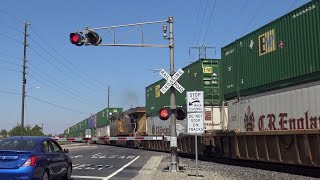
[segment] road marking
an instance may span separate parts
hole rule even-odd
[[[103,180],[104,178],[104,177],[90,176],[78,176],[75,175],[71,176],[72,178],[85,179],[99,179]]]
[[[137,157],[122,167],[123,168],[118,169],[118,170],[107,177],[103,178],[103,180],[108,180],[119,173],[120,172],[135,161],[141,156],[137,156]]]

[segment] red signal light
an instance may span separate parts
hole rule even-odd
[[[162,120],[168,120],[171,114],[170,109],[166,108],[161,108],[159,111],[159,118]]]
[[[79,33],[70,33],[70,41],[71,43],[76,45],[77,46],[81,46],[85,43],[81,40],[83,40],[83,38],[81,34]]]
[[[78,43],[79,41],[79,37],[77,35],[73,35],[72,38],[72,42],[74,43]]]

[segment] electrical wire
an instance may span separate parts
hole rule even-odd
[[[209,21],[205,34],[203,42],[205,42],[209,27],[210,27],[212,17],[213,17],[214,12],[216,5],[217,0],[215,0],[213,4],[212,10],[211,13]]]
[[[77,73],[61,62],[54,56],[50,53],[48,51],[35,41],[34,42],[33,38],[30,38],[32,42],[33,42],[38,46],[51,57],[57,61],[54,62],[57,62],[63,66],[65,68],[71,72],[77,75],[77,77],[81,76]],[[82,79],[88,83],[98,88],[105,90],[105,88],[103,88],[94,84],[90,81],[87,80],[83,78],[80,79]],[[93,89],[87,86],[86,87],[91,89]]]
[[[21,73],[21,71],[16,70],[5,67],[0,67],[0,69],[2,69],[10,71],[17,72]]]
[[[75,92],[79,94],[81,94],[77,91],[75,91],[72,89],[70,89],[74,91],[74,92],[71,91],[63,87],[65,85],[61,83],[61,82],[54,79],[53,80],[57,81],[57,82],[62,85],[59,85],[51,80],[39,74],[32,70],[29,70],[41,78],[57,87],[61,88],[59,89],[54,88],[46,83],[45,83],[34,76],[33,76],[29,74],[30,77],[43,84],[49,87],[49,88],[56,89],[58,92],[67,96],[70,96],[59,90],[61,89],[73,96],[76,97],[80,98],[87,101],[94,103],[96,105],[97,105],[96,101],[92,100],[93,98],[90,99],[89,97],[83,97],[74,93]],[[36,66],[30,65],[33,67],[35,67]],[[101,107],[103,106],[101,105],[100,105]],[[83,102],[82,100],[81,102]]]
[[[294,0],[287,10],[286,9],[285,13],[286,15],[289,11],[299,0]]]
[[[40,99],[32,96],[27,96],[27,97],[38,101],[41,102],[48,104],[52,106],[53,106],[66,110],[79,113],[87,115],[91,115],[88,113],[86,113],[81,111],[66,107],[62,106],[46,101]]]
[[[202,22],[200,28],[199,37],[197,43],[197,44],[201,43],[198,41],[200,41],[202,30],[204,21],[206,14],[206,12],[209,0],[207,0],[206,3],[204,13],[202,18]]]
[[[21,93],[13,92],[0,90],[0,93],[10,94],[17,95],[23,95]]]
[[[21,64],[15,63],[5,60],[0,59],[1,62],[5,62],[9,64],[19,66],[23,66]]]
[[[14,27],[10,25],[6,22],[4,20],[0,20],[2,22],[7,25],[7,26],[13,30],[14,30],[22,34],[24,34],[24,32],[20,30],[19,29]]]
[[[48,63],[54,67],[62,73],[69,78],[74,81],[77,81],[77,79],[71,76],[65,72],[59,67],[55,64],[54,64],[50,61],[45,58],[36,51],[30,46],[29,47],[30,49],[40,57],[40,58]],[[79,81],[78,81],[81,85],[89,89],[91,89],[90,87],[86,85]]]
[[[0,8],[0,12],[1,12],[5,14],[9,17],[11,17],[11,18],[16,20],[17,21],[21,22],[22,23],[26,23],[20,19],[16,17],[11,15],[5,11],[1,9]]]
[[[25,44],[23,42],[9,36],[1,32],[0,31],[0,35],[12,40],[22,44]]]
[[[31,27],[30,29],[32,30],[33,34],[35,34],[38,38],[39,39],[43,42],[57,54],[63,59],[67,62],[74,68],[80,72],[80,76],[81,75],[85,74],[83,75],[87,76],[88,79],[91,79],[102,86],[103,87],[105,87],[105,84],[101,82],[96,80],[97,79],[92,79],[86,72],[82,71],[69,60],[60,53],[47,42],[42,39],[39,34],[35,32]]]
[[[24,59],[13,56],[0,52],[0,54],[5,55],[3,56],[15,59],[23,60]]]

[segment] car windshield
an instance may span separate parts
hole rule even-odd
[[[34,149],[36,145],[36,142],[32,140],[16,139],[7,139],[0,141],[0,150],[14,150],[29,151]]]

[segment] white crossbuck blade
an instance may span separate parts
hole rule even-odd
[[[161,70],[159,73],[163,78],[167,80],[165,84],[160,90],[164,95],[168,90],[172,86],[176,89],[181,93],[186,89],[177,82],[177,81],[179,78],[184,72],[181,68],[172,76],[170,76],[165,70]]]

